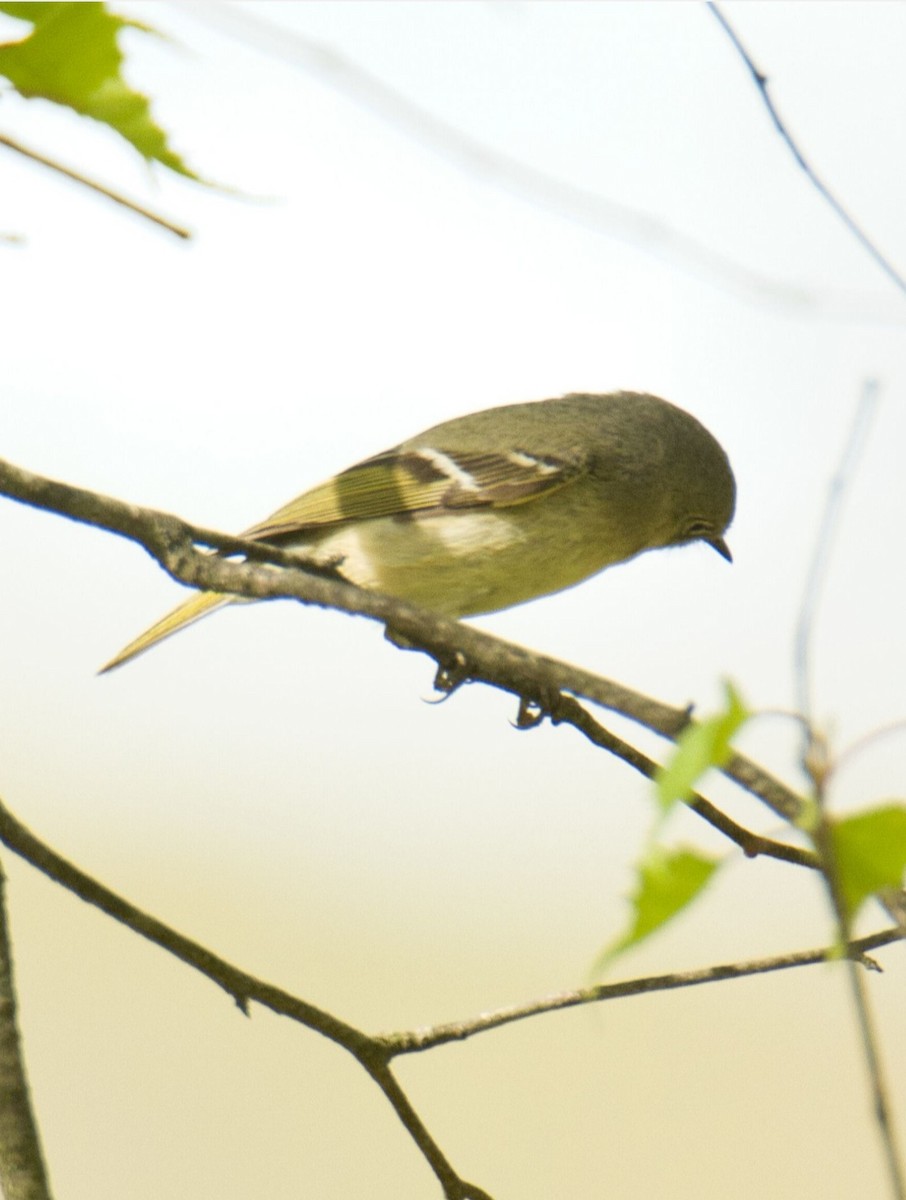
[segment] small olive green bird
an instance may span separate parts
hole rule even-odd
[[[245,537],[301,552],[314,566],[331,567],[354,584],[406,600],[454,618],[500,610],[566,588],[646,550],[703,541],[731,561],[724,534],[735,512],[735,481],[727,456],[712,435],[690,414],[653,395],[619,392],[604,394],[579,394],[481,411],[445,422],[349,469],[306,492],[245,533]],[[237,596],[200,591],[124,648],[102,670],[115,668]]]

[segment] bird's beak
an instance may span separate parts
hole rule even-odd
[[[733,559],[732,554],[726,542],[723,538],[718,536],[718,537],[703,539],[726,560],[732,563]]]

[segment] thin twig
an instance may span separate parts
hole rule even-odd
[[[50,169],[108,199],[184,240],[190,239],[192,235],[190,230],[173,222],[159,214],[75,170],[28,147],[4,134],[0,134],[0,144],[24,156],[30,160]]]
[[[372,1041],[376,1047],[380,1047],[381,1053],[374,1056],[374,1065],[363,1064],[389,1101],[430,1165],[442,1186],[445,1200],[492,1200],[488,1193],[460,1178],[433,1139],[428,1134],[407,1096],[388,1066],[389,1058],[381,1039],[377,1038]]]
[[[545,1013],[643,994],[673,990],[828,962],[838,953],[834,946],[819,949],[694,970],[647,977],[610,984],[593,985],[506,1007],[471,1018],[406,1032],[384,1034],[381,1041],[393,1055],[411,1054],[456,1041],[462,1041],[482,1033]],[[894,927],[853,941],[844,950],[856,962],[873,969],[877,965],[865,957],[871,951],[906,938],[906,932]]]
[[[5,1200],[51,1200],[51,1194],[37,1126],[32,1108],[17,1020],[17,1007],[11,947],[6,910],[5,875],[0,866],[0,1191]]]
[[[753,832],[735,822],[700,794],[693,792],[686,805],[743,850],[747,857],[765,856],[813,869],[819,869],[819,859],[813,852],[769,839]],[[658,765],[636,748],[605,728],[572,697],[561,695],[555,702],[550,716],[553,724],[565,723],[574,727],[594,744],[617,756],[648,779],[653,780],[658,772]]]
[[[804,591],[796,633],[794,657],[798,704],[804,718],[803,764],[812,781],[815,812],[811,825],[811,837],[818,854],[841,944],[849,940],[850,917],[841,889],[832,822],[827,806],[827,788],[833,765],[827,742],[814,725],[811,694],[810,643],[827,571],[844,504],[854,481],[860,456],[878,402],[878,386],[873,380],[865,382],[838,468],[832,478]],[[906,1200],[906,1181],[898,1153],[878,1041],[867,993],[859,969],[850,961],[847,971],[877,1125],[894,1200]]]
[[[835,777],[844,765],[863,754],[877,743],[886,740],[889,736],[906,734],[906,718],[899,718],[872,730],[858,738],[844,749],[836,754],[831,766],[831,772]]]
[[[872,1100],[872,1107],[881,1142],[893,1200],[906,1200],[906,1181],[898,1150],[877,1034],[869,1000],[862,976],[854,962],[849,960],[846,967]],[[848,944],[850,919],[841,890],[832,823],[827,811],[826,796],[826,773],[819,770],[813,774],[817,815],[812,837],[821,861],[822,871],[836,920],[840,945]]]
[[[489,1200],[485,1193],[459,1178],[388,1068],[390,1055],[383,1043],[304,1000],[252,976],[143,911],[79,869],[30,832],[0,801],[0,842],[65,889],[201,973],[229,994],[241,1011],[248,1016],[250,1002],[257,1003],[316,1032],[350,1053],[375,1081],[435,1173],[449,1200]]]
[[[825,962],[837,953],[834,947],[584,988],[565,992],[487,1013],[468,1020],[426,1028],[370,1036],[304,1000],[252,976],[143,911],[73,865],[29,831],[0,800],[0,842],[62,887],[198,971],[229,994],[245,1014],[253,1001],[324,1036],[353,1055],[382,1090],[445,1188],[445,1195],[460,1200],[486,1200],[486,1193],[456,1177],[387,1066],[394,1057],[465,1039],[529,1017],[572,1007],[658,991],[666,991]],[[906,938],[906,931],[895,927],[854,941],[845,950],[853,960],[874,968],[869,952]]]
[[[878,406],[879,388],[876,380],[865,380],[838,467],[829,485],[828,494],[804,588],[795,635],[794,655],[797,707],[803,716],[806,739],[810,736],[809,730],[813,715],[811,689],[810,648],[817,612],[835,540],[838,533],[844,504],[854,481],[860,457]]]
[[[745,64],[753,79],[777,131],[789,149],[797,163],[814,187],[869,255],[900,291],[906,294],[906,280],[880,250],[810,165],[780,115],[770,95],[768,76],[757,67],[748,51],[722,11],[713,0],[707,0],[707,6],[723,29]]]
[[[897,1145],[896,1133],[892,1118],[887,1084],[880,1055],[879,1041],[863,977],[854,963],[850,962],[847,966],[849,981],[858,1018],[859,1031],[869,1079],[874,1117],[879,1131],[893,1200],[904,1200],[906,1196],[906,1178]]]
[[[260,52],[289,63],[316,78],[393,129],[461,171],[544,210],[676,264],[681,269],[711,280],[716,286],[760,304],[783,304],[805,312],[816,308],[820,296],[811,290],[757,272],[650,214],[619,203],[543,171],[474,137],[439,117],[329,45],[318,42],[235,5],[196,2],[182,10]],[[870,314],[846,312],[847,319],[863,319]]]

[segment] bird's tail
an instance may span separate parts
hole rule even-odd
[[[198,592],[131,642],[100,669],[99,675],[108,672],[134,658],[161,641],[219,608],[235,601],[238,597],[214,592]]]

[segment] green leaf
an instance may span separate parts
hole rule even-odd
[[[32,23],[32,32],[22,40],[0,44],[0,71],[24,97],[47,99],[110,126],[136,149],[147,161],[156,161],[186,177],[199,178],[168,145],[166,134],[152,119],[148,98],[130,87],[121,75],[123,57],[116,40],[121,29],[129,27],[151,32],[147,26],[112,15],[101,2],[72,3],[0,3],[0,13]]]
[[[893,804],[837,821],[832,827],[838,884],[847,915],[852,917],[866,898],[885,888],[901,886],[906,866],[906,806]]]
[[[696,782],[709,768],[722,766],[729,759],[731,739],[750,714],[731,682],[724,683],[726,703],[724,709],[715,715],[689,727],[678,738],[676,751],[670,761],[658,771],[655,779],[657,799],[663,811],[667,812],[678,801],[690,800]]]
[[[687,907],[706,886],[723,860],[710,858],[688,849],[669,850],[653,844],[637,867],[637,884],[630,899],[633,911],[631,921],[626,931],[600,953],[592,970],[597,974],[616,957],[648,937]]]

